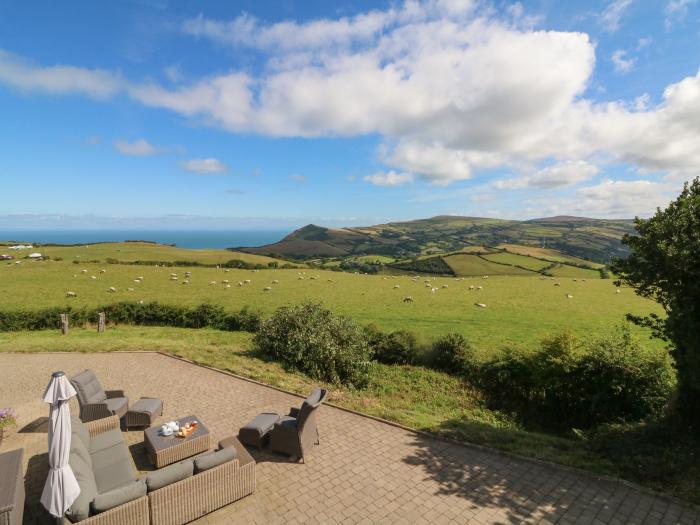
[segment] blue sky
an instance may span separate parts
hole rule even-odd
[[[140,2],[3,2],[0,7],[0,228],[150,225],[162,218],[162,227],[290,227],[311,222],[342,226],[451,214],[519,218],[566,214],[611,217],[645,216],[677,194],[684,182],[700,172],[700,3],[694,0],[573,2],[537,1],[520,3],[455,0],[376,2],[285,1],[177,2],[156,0]]]

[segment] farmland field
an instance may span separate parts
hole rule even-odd
[[[591,279],[583,282],[563,277],[559,278],[560,286],[555,286],[551,280],[538,278],[536,274],[515,268],[529,276],[492,276],[488,278],[430,278],[431,287],[439,288],[434,294],[425,286],[423,277],[414,281],[408,276],[377,276],[307,269],[230,270],[192,267],[188,285],[183,285],[185,268],[86,263],[45,260],[0,265],[0,295],[3,299],[2,309],[33,309],[51,306],[96,306],[119,301],[156,301],[193,306],[207,301],[235,311],[246,305],[267,315],[282,305],[295,304],[307,299],[322,302],[336,312],[348,315],[360,323],[375,323],[384,330],[409,329],[428,339],[449,332],[462,332],[482,351],[493,351],[507,344],[533,344],[547,334],[566,329],[582,334],[607,332],[622,321],[626,313],[644,314],[662,312],[655,303],[640,298],[627,288],[618,293],[610,280]],[[76,292],[77,298],[65,297],[68,291]],[[403,303],[405,296],[413,297],[413,303]],[[486,308],[475,308],[475,302],[486,304]],[[470,290],[469,285],[482,286],[481,290]],[[171,273],[178,273],[178,281],[171,280]],[[226,289],[223,280],[230,280],[231,287]],[[250,280],[251,284],[237,285],[245,280]],[[142,283],[133,282],[138,277],[143,277]]]
[[[534,276],[533,272],[512,266],[492,262],[481,256],[469,254],[457,254],[444,257],[444,260],[457,275],[468,276],[499,275],[519,275]]]
[[[541,270],[550,264],[546,261],[537,258],[504,252],[503,253],[499,253],[484,255],[482,256],[484,259],[498,263],[522,267],[530,270],[537,271]]]

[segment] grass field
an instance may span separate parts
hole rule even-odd
[[[79,261],[98,260],[103,261],[109,257],[124,262],[130,262],[139,260],[169,262],[180,261],[194,261],[205,264],[222,264],[233,259],[241,260],[251,264],[261,264],[266,265],[270,262],[281,262],[277,259],[235,251],[216,249],[188,249],[150,243],[134,242],[126,243],[104,243],[76,246],[39,246],[32,250],[8,251],[11,255],[23,257],[29,253],[35,251],[52,258],[60,257],[68,261],[75,260]]]
[[[183,285],[185,268],[99,264],[73,264],[67,261],[25,261],[21,264],[0,264],[0,295],[3,309],[40,308],[48,306],[95,306],[118,301],[154,301],[190,305],[207,302],[235,310],[247,305],[267,315],[282,305],[295,304],[307,299],[322,302],[336,312],[348,315],[360,323],[375,323],[384,330],[409,329],[428,339],[450,332],[462,332],[480,349],[490,353],[506,344],[531,345],[547,334],[567,329],[580,334],[607,332],[620,323],[628,312],[641,315],[661,311],[655,303],[640,298],[627,288],[617,295],[611,281],[595,279],[582,282],[560,277],[561,287],[535,276],[492,276],[488,278],[431,278],[431,286],[439,289],[433,294],[420,278],[415,281],[406,276],[375,276],[316,270],[229,270],[210,268],[191,268],[190,285]],[[68,290],[77,293],[77,298],[66,298]],[[171,273],[178,273],[178,281],[170,281]],[[236,283],[248,279],[252,282],[240,287]],[[222,280],[230,280],[231,288],[224,288]],[[413,303],[403,303],[405,296],[413,297]],[[487,304],[486,308],[475,308],[475,302]],[[469,290],[470,285],[484,287],[480,290]],[[143,277],[141,284],[133,281],[138,277]],[[109,291],[110,286],[117,288],[115,294]]]
[[[444,257],[445,261],[456,274],[461,276],[506,275],[518,275],[533,276],[533,272],[510,266],[489,261],[485,258],[491,256],[483,256],[468,254],[457,254]]]
[[[492,254],[484,255],[482,257],[487,260],[502,264],[507,264],[515,266],[519,266],[534,271],[539,271],[552,263],[533,257],[504,252]]]
[[[497,248],[505,250],[512,253],[534,257],[553,262],[560,262],[578,264],[584,264],[597,269],[604,265],[573,256],[564,254],[555,250],[530,246],[503,243],[498,245]]]

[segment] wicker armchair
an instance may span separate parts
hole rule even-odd
[[[80,418],[82,422],[87,422],[116,415],[120,418],[124,416],[128,409],[128,399],[122,390],[111,390],[105,391],[94,373],[90,370],[86,370],[71,378],[70,381],[77,392],[77,396],[80,408]]]
[[[294,458],[300,458],[304,461],[307,453],[313,444],[319,444],[320,440],[316,420],[317,409],[326,399],[328,392],[324,389],[315,389],[302,404],[300,408],[292,408],[287,416],[281,417],[272,430],[270,437],[270,446],[272,450],[286,454]]]

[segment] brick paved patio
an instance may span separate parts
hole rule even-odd
[[[700,509],[618,483],[567,470],[429,438],[325,405],[318,414],[321,441],[305,464],[291,463],[281,456],[251,451],[258,461],[256,493],[195,522],[199,524],[230,523],[499,523],[587,523],[604,524],[663,523],[700,524]],[[149,353],[115,353],[105,354],[0,354],[0,406],[12,406],[19,412],[19,426],[0,447],[0,452],[25,447],[27,500],[24,523],[51,523],[38,501],[47,471],[45,421],[48,409],[39,399],[52,371],[63,370],[69,375],[92,367],[106,388],[123,388],[132,400],[151,395],[164,400],[163,422],[192,412],[208,425],[215,441],[230,434],[260,411],[285,411],[300,404],[300,398],[159,354]],[[126,436],[138,470],[152,469],[146,459],[142,432],[127,432]]]

